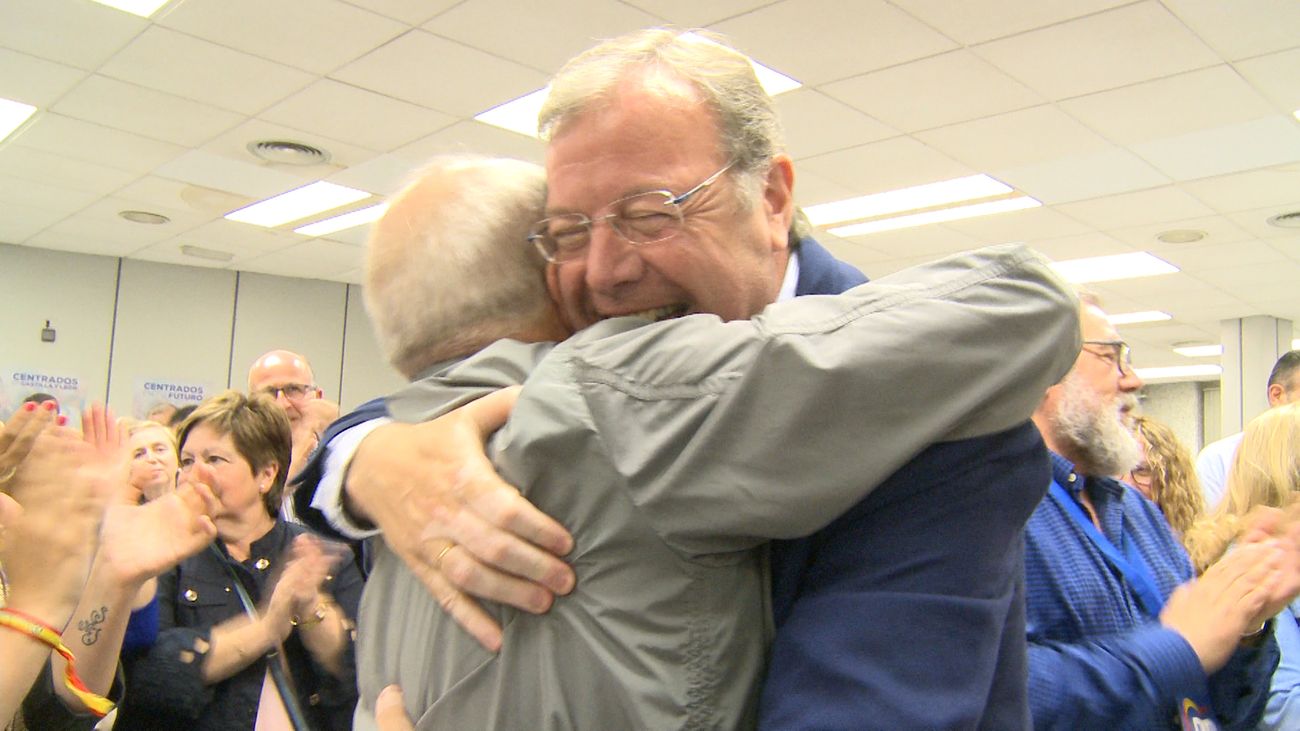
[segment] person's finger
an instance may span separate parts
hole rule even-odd
[[[433,523],[444,526],[445,537],[458,544],[480,562],[487,564],[502,572],[537,583],[555,593],[568,594],[575,584],[575,576],[570,566],[559,558],[484,519],[475,511],[452,511],[436,505],[432,510]],[[520,497],[519,501],[535,512],[536,508]]]
[[[428,564],[418,562],[413,564],[407,561],[413,572],[448,616],[475,639],[484,649],[494,653],[499,651],[502,643],[502,631],[498,622],[494,619],[472,598],[452,587],[438,571]]]
[[[405,710],[403,693],[398,685],[391,685],[384,688],[377,697],[375,707],[375,715],[376,723],[380,731],[414,731],[413,723]]]
[[[461,546],[452,544],[447,550],[440,551],[441,558],[437,567],[449,583],[459,590],[475,597],[508,605],[535,614],[546,613],[553,604],[554,594],[535,583],[500,572],[480,562]]]
[[[37,438],[53,422],[53,413],[43,409],[34,409],[30,411],[22,410],[23,417],[13,418],[4,433],[9,443],[2,455],[8,466],[0,465],[5,474],[0,474],[0,488],[5,487],[11,480],[24,459],[30,454]]]

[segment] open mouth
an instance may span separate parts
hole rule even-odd
[[[625,313],[625,316],[632,316],[650,320],[654,322],[680,317],[686,314],[689,308],[686,304],[675,304],[653,308],[637,312]]]

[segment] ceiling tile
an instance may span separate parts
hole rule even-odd
[[[1069,114],[1116,143],[1129,144],[1166,138],[1186,133],[1257,119],[1275,113],[1272,105],[1262,97],[1228,65],[1219,65],[1166,78],[1060,102],[1060,106]]]
[[[463,0],[347,0],[350,4],[367,9],[393,19],[401,21],[416,27],[461,2]]]
[[[227,192],[154,176],[146,176],[115,192],[114,197],[130,204],[137,209],[154,210],[177,219],[191,220],[196,217],[200,220],[211,220],[219,217],[230,211],[252,202],[252,198]]]
[[[65,214],[8,202],[0,196],[0,242],[14,244],[22,244],[41,231],[62,219]]]
[[[1121,147],[1111,147],[1099,151],[1059,158],[1051,161],[1010,169],[991,171],[991,175],[1049,205],[1093,198],[1166,185],[1170,180],[1141,159]]]
[[[387,151],[433,133],[455,122],[457,118],[329,79],[322,79],[259,115],[261,119],[337,139],[346,140],[370,149]]]
[[[970,120],[1041,104],[1043,99],[1025,86],[966,50],[960,50],[827,84],[820,88],[826,93],[904,132],[912,132]]]
[[[1038,207],[946,222],[944,226],[964,233],[975,238],[980,246],[1021,241],[1025,242],[1085,233],[1089,231],[1088,227],[1069,217],[1047,207]]]
[[[1030,245],[1053,261],[1059,261],[1096,256],[1130,253],[1134,251],[1134,247],[1102,233],[1087,233],[1074,235],[1031,240]]]
[[[1107,142],[1051,104],[1036,107],[916,133],[916,138],[977,170],[988,171],[998,168],[1017,167],[1106,148]]]
[[[1151,252],[1186,272],[1194,274],[1209,270],[1251,265],[1265,265],[1289,260],[1287,256],[1264,242],[1255,240],[1244,240],[1230,244],[1216,243],[1205,245],[1196,244],[1184,245],[1174,245],[1159,243],[1150,247]]]
[[[1165,186],[1146,190],[1057,205],[1055,209],[1073,218],[1103,230],[1114,229],[1152,222],[1169,221],[1212,215],[1214,211],[1192,196],[1175,186]]]
[[[1178,186],[1218,211],[1224,213],[1292,203],[1300,204],[1300,166],[1280,166],[1183,182]]]
[[[509,100],[541,88],[546,84],[546,75],[523,66],[423,31],[413,30],[335,72],[333,78],[383,94],[458,116],[468,117]],[[419,73],[394,74],[392,69],[419,69]]]
[[[716,24],[714,29],[730,36],[740,49],[758,61],[811,86],[852,76],[947,51],[957,46],[952,41],[893,6],[879,0],[860,0],[851,4],[833,0],[786,0]],[[844,28],[872,29],[869,43],[858,32],[844,33]]]
[[[1300,4],[1290,0],[1240,0],[1226,3],[1221,0],[1162,0],[1167,7],[1211,46],[1230,59],[1238,59],[1300,46],[1297,30],[1300,26]]]
[[[806,206],[845,199],[859,195],[854,189],[832,181],[813,171],[810,166],[800,164],[795,166],[794,188],[796,201],[798,205]]]
[[[1113,229],[1108,234],[1137,248],[1148,250],[1170,246],[1158,241],[1155,237],[1162,232],[1173,229],[1203,230],[1208,235],[1202,241],[1202,245],[1217,244],[1230,244],[1251,239],[1251,235],[1224,216],[1209,216]]]
[[[1279,238],[1270,239],[1268,243],[1275,249],[1294,260],[1300,261],[1300,231],[1292,235]]]
[[[372,158],[378,151],[358,146],[299,129],[255,118],[247,121],[221,134],[202,146],[204,151],[230,158],[261,165],[268,164],[248,151],[249,143],[272,140],[296,142],[318,148],[329,154],[329,162],[310,166],[272,165],[303,174],[325,177],[346,167]]]
[[[740,15],[770,3],[770,0],[711,0],[705,4],[694,0],[624,0],[627,4],[641,9],[676,26],[688,28],[708,26],[725,19]]]
[[[88,74],[83,70],[6,49],[0,47],[0,97],[24,103],[41,108],[47,108]]]
[[[1295,296],[1295,284],[1300,281],[1300,263],[1288,260],[1243,266],[1210,268],[1197,272],[1197,277],[1216,286],[1235,291],[1240,291],[1249,296],[1253,291],[1257,295],[1267,289],[1284,295]]]
[[[128,256],[151,242],[143,242],[105,231],[98,221],[74,217],[66,219],[47,228],[28,239],[28,243],[44,248],[90,254],[115,257]]]
[[[778,97],[774,101],[785,132],[787,149],[795,160],[896,136],[897,132],[881,124],[863,113],[812,89],[801,89]]]
[[[1282,206],[1273,206],[1253,210],[1230,213],[1225,216],[1246,232],[1270,242],[1274,239],[1285,239],[1298,233],[1298,229],[1291,227],[1281,227],[1268,223],[1268,219],[1277,215],[1300,212],[1300,205],[1290,204]],[[1300,298],[1300,285],[1297,289]],[[1300,190],[1296,193],[1300,197]]]
[[[0,46],[86,70],[92,70],[148,26],[148,20],[86,0],[48,0],[4,2],[0,7]]]
[[[974,170],[909,137],[897,137],[886,140],[801,160],[798,167],[813,172],[828,180],[853,190],[855,195],[863,195],[973,175]]]
[[[172,239],[147,246],[132,253],[129,258],[146,261],[196,267],[219,269],[227,269],[232,268],[229,263],[188,256],[180,251],[181,242],[176,239]]]
[[[0,202],[18,206],[28,207],[52,214],[56,214],[60,218],[68,216],[103,197],[104,192],[71,188],[64,185],[41,183],[28,178],[9,177],[0,171]]]
[[[975,237],[941,225],[927,225],[879,232],[843,239],[851,243],[868,247],[881,255],[882,259],[892,261],[923,256],[932,258],[944,254],[979,247],[979,240]]]
[[[1220,58],[1157,2],[1150,1],[1123,7],[978,46],[974,52],[1050,99],[1062,99],[1127,85],[1219,63]]]
[[[87,121],[186,146],[198,145],[240,122],[243,118],[238,114],[157,91],[97,75],[92,75],[76,87],[53,107],[53,111]]]
[[[1290,112],[1300,108],[1300,49],[1287,51],[1236,62],[1234,66],[1254,87],[1279,106],[1281,112]]]
[[[478,154],[503,156],[542,164],[544,153],[543,144],[536,139],[471,120],[460,122],[448,128],[396,150],[393,154],[411,162],[413,166],[419,166],[432,157],[443,154]]]
[[[21,178],[50,185],[92,192],[107,193],[117,189],[134,179],[137,174],[16,145],[0,146],[0,169],[8,176]]]
[[[404,32],[407,26],[390,18],[356,7],[359,3],[346,3],[339,0],[276,0],[270,3],[259,0],[185,0],[157,20],[159,24],[241,51],[318,74],[329,73]]]
[[[231,159],[197,150],[185,154],[159,167],[154,174],[161,177],[232,193],[254,199],[267,198],[302,186],[315,181],[314,177]]]
[[[371,225],[363,225],[340,231],[320,237],[321,238],[358,247],[365,247],[371,229]]]
[[[231,253],[238,259],[244,257],[253,257],[278,251],[306,240],[303,236],[289,232],[266,229],[222,218],[218,218],[194,229],[173,240],[178,244],[189,244]]]
[[[1292,119],[1280,115],[1264,118],[1133,145],[1131,149],[1164,173],[1177,180],[1189,180],[1300,161],[1300,126]]]
[[[380,155],[367,162],[353,166],[328,178],[329,182],[369,191],[377,195],[386,196],[397,192],[408,180],[417,168],[406,159],[393,155]]]
[[[326,278],[359,268],[363,265],[366,249],[323,239],[312,239],[266,255],[238,260],[237,265],[240,270],[305,278]]]
[[[1132,0],[963,0],[959,3],[948,0],[893,0],[894,4],[952,38],[966,44],[973,44],[1054,24],[1127,3]]]
[[[184,148],[169,143],[147,138],[53,113],[48,112],[41,115],[14,140],[13,144],[122,170],[143,174],[181,153]]]
[[[550,0],[544,3],[520,3],[515,0],[466,0],[421,26],[426,30],[497,56],[517,62],[547,73],[555,72],[570,58],[592,46],[601,39],[615,37],[641,28],[661,25],[663,20],[623,3],[594,3],[589,0]]]
[[[305,72],[157,26],[152,26],[99,68],[100,74],[195,101],[246,114],[254,114],[286,95],[298,90],[310,83],[313,77]],[[247,83],[250,78],[259,79],[257,84]]]

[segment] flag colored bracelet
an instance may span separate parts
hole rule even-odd
[[[65,686],[96,716],[102,717],[114,707],[114,703],[103,696],[94,693],[88,689],[76,671],[74,653],[63,642],[59,633],[51,626],[29,615],[14,609],[0,609],[0,627],[6,627],[30,636],[46,644],[66,660],[64,679]]]

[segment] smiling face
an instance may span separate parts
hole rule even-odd
[[[149,427],[137,431],[130,437],[129,446],[131,457],[129,481],[134,488],[138,490],[148,499],[153,499],[175,488],[176,477],[178,469],[178,458],[171,435],[164,427]]]
[[[644,314],[657,318],[700,312],[712,313],[727,319],[748,318],[776,299],[788,259],[787,240],[792,209],[790,160],[781,155],[761,182],[762,190],[751,205],[745,206],[736,187],[744,179],[732,170],[682,205],[685,221],[682,232],[667,241],[633,246],[602,221],[594,226],[585,257],[548,267],[548,286],[569,324],[578,329],[610,316]],[[660,189],[682,194],[728,163],[720,151],[715,116],[686,82],[651,72],[635,71],[621,81],[609,103],[600,103],[561,125],[548,147],[546,164],[548,183],[547,214],[580,213],[593,218],[607,214],[610,203],[636,193]]]
[[[242,526],[263,525],[272,521],[262,497],[271,489],[278,468],[272,463],[256,471],[240,453],[230,435],[220,433],[207,423],[200,423],[190,429],[181,448],[180,464],[183,476],[191,476],[199,463],[205,466],[204,475],[223,509],[213,519],[222,538],[229,539],[237,533],[242,534]]]

